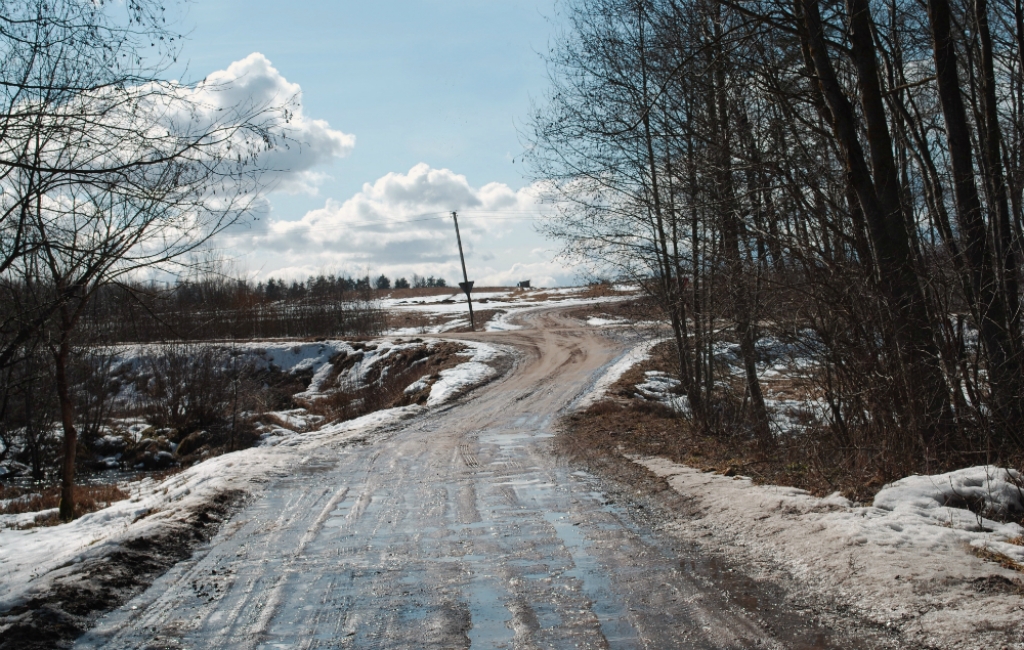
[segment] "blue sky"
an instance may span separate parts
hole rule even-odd
[[[527,278],[543,284],[565,284],[576,277],[550,259],[558,246],[533,232],[534,219],[486,221],[472,210],[488,211],[489,216],[536,211],[536,195],[522,175],[520,134],[533,99],[542,100],[548,81],[542,55],[557,34],[556,0],[399,0],[380,2],[232,2],[201,0],[187,5],[181,23],[187,36],[181,59],[189,64],[187,77],[196,79],[240,61],[232,70],[243,76],[266,75],[282,88],[301,88],[302,114],[312,130],[302,132],[309,153],[295,168],[303,174],[301,183],[286,182],[269,196],[272,213],[246,233],[235,233],[224,242],[243,270],[266,275],[298,276],[318,272],[440,275],[454,282],[460,273],[448,221],[398,226],[382,222],[453,208],[467,210],[463,225],[471,278],[504,283]],[[324,146],[314,141],[328,130],[336,135]],[[377,218],[381,227],[366,226]]]

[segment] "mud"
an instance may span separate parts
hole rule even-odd
[[[881,647],[889,644],[853,623],[841,629],[792,604],[784,590],[743,578],[744,572],[658,531],[666,520],[686,514],[687,500],[672,496],[656,481],[611,459],[600,469],[575,467],[555,453],[556,421],[620,352],[622,345],[550,310],[526,314],[525,330],[458,335],[506,345],[517,351],[509,373],[456,403],[404,423],[368,444],[327,446],[305,459],[293,474],[268,486],[263,495],[239,511],[206,546],[159,577],[151,587],[105,616],[74,645],[79,648],[782,648]]]

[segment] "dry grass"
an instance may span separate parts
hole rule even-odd
[[[969,546],[971,553],[984,560],[996,563],[1004,568],[1019,572],[1024,573],[1024,565],[1003,554],[991,550],[987,548],[982,548]]]
[[[731,475],[739,474],[751,477],[757,483],[798,487],[820,497],[837,492],[856,502],[868,503],[885,484],[916,471],[893,460],[883,446],[843,446],[832,432],[811,411],[798,409],[788,416],[799,421],[804,429],[780,435],[774,448],[762,450],[749,432],[742,414],[743,382],[740,376],[729,377],[721,367],[717,375],[725,384],[714,407],[717,419],[701,430],[659,403],[649,402],[636,396],[635,387],[644,381],[646,371],[655,370],[676,375],[674,346],[668,341],[653,348],[650,359],[629,369],[607,392],[608,399],[565,419],[561,446],[565,454],[587,463],[599,462],[601,455],[624,453],[661,456],[698,469]],[[763,378],[762,387],[767,398],[807,403],[815,399],[818,390],[812,378],[795,373]],[[930,471],[932,474],[977,463],[975,456],[950,454]],[[1006,465],[1019,468],[1024,459],[1014,458]]]
[[[818,496],[839,492],[853,501],[868,503],[883,485],[896,477],[881,476],[870,466],[849,462],[825,462],[815,442],[797,437],[784,438],[771,452],[761,452],[753,437],[740,432],[709,435],[700,433],[691,424],[660,404],[635,400],[605,400],[580,413],[573,414],[563,421],[563,433],[558,442],[560,452],[584,464],[599,462],[602,456],[627,453],[644,456],[659,456],[697,469],[729,475],[750,476],[755,483],[797,487]]]
[[[458,320],[466,320],[465,325],[445,330],[445,333],[457,333],[470,331],[468,307],[465,311],[453,313],[423,313],[408,309],[394,310],[389,313],[389,323],[391,327],[417,330],[424,335],[439,327]],[[474,320],[478,330],[482,330],[487,322],[503,310],[485,309],[478,309],[474,307]]]
[[[0,500],[9,500],[0,507],[0,514],[10,515],[44,511],[59,507],[61,490],[59,486],[46,487],[39,491],[34,491],[0,486]],[[78,486],[75,490],[75,518],[103,509],[113,503],[128,498],[130,493],[117,484]],[[36,519],[36,525],[52,525],[60,523],[56,516]]]
[[[459,314],[445,314],[423,313],[410,310],[396,310],[389,313],[389,325],[394,328],[410,328],[425,334],[438,327],[458,318],[468,318],[468,309],[465,315]]]
[[[478,331],[483,331],[485,326],[496,314],[501,313],[502,310],[487,309],[483,310],[478,310],[474,309],[474,322]],[[467,324],[462,326],[446,330],[446,333],[459,333],[472,331],[470,326],[467,321]],[[464,314],[460,314],[451,320],[466,319],[468,322],[468,310]]]
[[[552,299],[561,300],[567,297],[578,298],[593,298],[626,295],[633,292],[615,289],[612,284],[593,284],[582,288],[578,291],[568,294],[561,292],[555,292],[547,288],[535,287],[527,289],[520,289],[516,287],[474,287],[474,293],[495,292],[511,292],[511,297],[531,302],[544,302]]]
[[[636,299],[597,303],[569,311],[567,315],[577,319],[585,321],[591,318],[599,318],[620,319],[635,322],[646,322],[659,320],[664,316],[649,298],[642,297]]]
[[[609,398],[565,419],[560,444],[562,453],[585,463],[598,462],[602,455],[623,453],[658,456],[705,471],[748,476],[757,483],[797,487],[821,497],[839,491],[852,501],[869,502],[884,484],[898,477],[880,474],[874,466],[861,457],[828,447],[812,428],[802,435],[784,435],[773,450],[763,451],[743,425],[739,414],[743,388],[739,378],[731,396],[726,391],[715,409],[723,414],[715,432],[702,431],[664,405],[636,398],[634,386],[644,381],[646,371],[655,370],[675,374],[675,354],[670,342],[652,348],[650,360],[629,369],[608,391]],[[798,379],[779,379],[776,386],[764,386],[768,395],[796,399],[807,396],[807,387]]]

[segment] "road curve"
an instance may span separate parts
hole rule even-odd
[[[674,648],[829,647],[825,637],[791,617],[781,626],[723,595],[724,585],[701,568],[706,564],[659,535],[628,503],[611,503],[602,480],[559,462],[550,449],[554,417],[588,388],[598,372],[621,353],[621,345],[552,310],[524,315],[524,330],[464,336],[508,345],[518,351],[510,373],[449,406],[410,420],[370,444],[328,447],[305,459],[292,475],[272,481],[260,498],[232,517],[209,546],[168,572],[140,596],[104,618],[75,648]]]

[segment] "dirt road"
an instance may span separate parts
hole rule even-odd
[[[452,405],[412,420],[368,444],[325,448],[304,460],[291,477],[274,480],[262,497],[237,514],[208,547],[158,580],[147,592],[103,619],[75,647],[101,648],[797,648],[842,647],[789,611],[764,605],[772,597],[747,586],[739,598],[726,570],[659,536],[654,518],[615,487],[559,461],[550,450],[554,420],[622,350],[598,332],[547,311],[525,316],[525,330],[473,335],[516,349],[514,368],[505,376]]]

